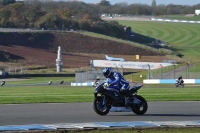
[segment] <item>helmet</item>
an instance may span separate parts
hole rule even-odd
[[[112,72],[112,69],[108,67],[105,67],[103,70],[103,74],[106,78],[110,76]]]

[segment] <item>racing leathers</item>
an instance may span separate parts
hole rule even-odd
[[[119,95],[119,92],[122,91],[128,90],[130,87],[129,82],[125,80],[125,79],[120,73],[116,72],[112,72],[112,73],[109,77],[108,76],[106,80],[108,84],[108,89],[113,91],[117,93],[115,93],[116,96]]]

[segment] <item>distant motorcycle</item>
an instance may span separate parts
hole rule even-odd
[[[181,81],[177,80],[176,81],[175,86],[178,87],[184,87],[184,81],[182,79]]]
[[[142,96],[138,95],[137,96],[137,91],[144,85],[133,86],[132,88],[125,92],[120,93],[120,95],[119,96],[115,96],[115,92],[107,89],[107,84],[105,81],[101,82],[97,79],[94,84],[93,86],[96,87],[94,93],[94,95],[93,108],[96,113],[100,115],[107,115],[112,107],[120,107],[131,108],[134,113],[138,115],[142,115],[145,114],[148,108],[148,106],[147,102]]]

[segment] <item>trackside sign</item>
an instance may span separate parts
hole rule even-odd
[[[115,61],[101,60],[91,60],[91,64],[95,67],[105,67],[120,68],[138,69],[149,69],[149,66],[151,70],[154,69],[162,68],[163,67],[171,66],[174,64],[170,63],[156,62],[128,62],[124,61],[124,62],[119,61]]]

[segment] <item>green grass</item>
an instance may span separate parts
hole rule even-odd
[[[147,70],[145,71],[146,70],[136,73],[129,74],[124,76],[126,79],[127,80],[130,82],[141,82],[145,79],[147,79],[147,75],[148,71]]]
[[[52,80],[52,82],[58,84],[62,81],[64,81],[64,83],[67,82],[75,82],[75,77],[26,77],[22,78],[18,78],[22,80],[12,81],[10,81],[6,79],[5,78],[6,84],[14,85],[15,83],[16,85],[20,84],[24,85],[25,84],[48,84],[49,81]]]
[[[200,99],[198,94],[196,94],[200,92],[199,88],[192,88],[188,87],[182,88],[177,88],[171,87],[173,88],[168,88],[162,87],[164,88],[157,87],[159,88],[153,88],[141,89],[139,93],[140,94],[144,97],[145,97],[147,101],[199,101]]]
[[[200,64],[196,64],[190,68],[189,71],[192,72],[200,72]]]
[[[164,41],[169,43],[172,47],[178,51],[175,51],[184,55],[183,57],[185,60],[189,60],[191,62],[199,62],[200,52],[199,53],[200,45],[200,25],[198,24],[180,23],[176,23],[156,22],[147,22],[129,21],[118,21],[119,23],[123,25],[130,26],[134,32],[140,34]]]
[[[79,87],[74,87],[68,86],[62,85],[64,86],[11,86],[7,87],[5,86],[0,89],[0,103],[7,103],[5,104],[14,103],[54,103],[73,102],[90,102],[93,96],[93,88]]]
[[[42,86],[38,86],[36,85],[50,80],[51,79],[56,82],[58,82],[64,78],[62,77],[48,77],[44,78],[28,78],[28,80],[20,81],[8,81],[5,86],[0,86],[0,104],[14,104],[37,103],[55,103],[78,102],[92,102],[94,98],[93,91],[94,93],[94,87],[73,87],[65,85],[57,85],[59,84],[54,85]],[[144,85],[144,87],[140,89],[138,94],[143,96],[147,101],[147,102],[152,101],[200,101],[199,93],[200,89],[198,88],[184,87],[186,88],[175,88],[171,85],[167,86],[171,88],[166,88],[166,85],[162,85],[158,86],[154,85]],[[105,130],[107,129],[89,130],[79,130],[78,132],[83,133],[123,133],[136,133],[140,132],[145,133],[166,133],[170,132],[171,133],[198,133],[200,129],[199,127],[195,128],[188,127],[186,128],[154,128],[144,129],[146,128],[121,129]],[[73,133],[77,131],[77,130],[57,130],[59,131],[46,131],[44,132],[55,133],[66,132]],[[75,80],[72,76],[72,78],[64,77],[68,82]],[[37,84],[33,86],[25,86],[26,83]]]
[[[13,104],[20,103],[18,104],[29,103],[56,103],[77,102],[92,102],[94,97],[93,93],[94,91],[94,87],[74,87],[63,85],[38,86],[24,86],[23,84],[19,85],[11,85],[7,84],[7,86],[0,87],[0,104]],[[198,88],[184,87],[186,88],[174,88],[174,86],[170,85],[169,84],[170,88],[168,88],[160,86],[155,87],[147,86],[145,89],[145,85],[141,90],[139,90],[138,94],[143,96],[147,101],[200,101],[200,99],[199,95],[200,89]]]
[[[104,35],[92,32],[85,32],[81,31],[80,33],[84,35],[86,35],[94,37],[106,39],[119,42],[126,43],[127,44],[136,46],[144,49],[148,49],[155,52],[158,52],[158,50],[154,48],[148,46],[142,45],[138,43],[132,42],[125,40],[119,39],[117,38]],[[169,51],[165,51],[163,52],[167,52]]]

